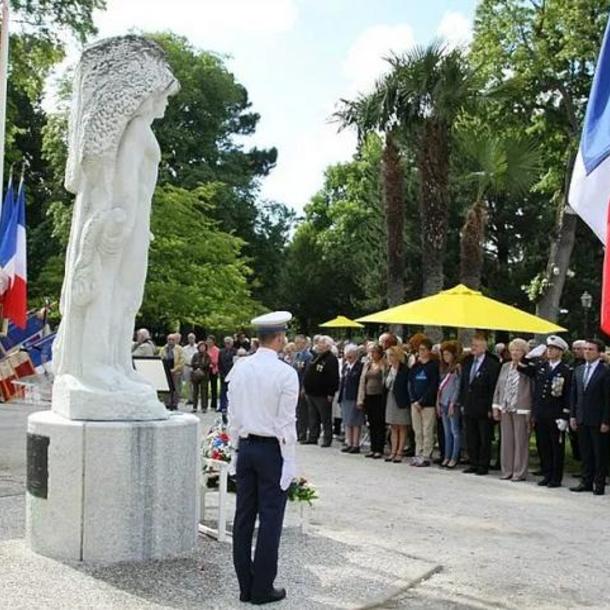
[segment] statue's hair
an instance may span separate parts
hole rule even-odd
[[[128,124],[144,101],[153,94],[165,91],[175,93],[179,86],[167,63],[164,51],[158,44],[141,36],[128,35],[103,39],[87,47],[84,51],[75,72],[73,84],[73,100],[69,124],[69,151],[66,169],[65,187],[73,193],[78,192],[82,161],[88,158],[111,157],[116,156],[121,138]]]

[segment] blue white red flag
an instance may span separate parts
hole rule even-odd
[[[610,94],[610,20],[607,25],[597,63],[586,111],[579,149],[572,176],[568,200],[570,205],[589,226],[606,247],[602,285],[601,328],[606,334],[610,334],[610,255],[607,250],[610,243]]]
[[[9,319],[20,328],[25,328],[27,323],[27,271],[26,248],[25,201],[25,189],[23,179],[20,184],[16,202],[8,221],[5,233],[0,243],[0,298],[3,306],[2,313],[3,317]]]

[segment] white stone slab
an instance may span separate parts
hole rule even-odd
[[[51,411],[32,414],[28,422],[28,432],[50,437],[48,495],[45,500],[27,493],[27,539],[32,550],[54,558],[98,562],[136,561],[165,558],[187,554],[193,550],[196,541],[199,510],[198,478],[199,474],[199,420],[195,416],[183,414],[172,415],[168,420],[147,422],[97,422],[68,420]]]

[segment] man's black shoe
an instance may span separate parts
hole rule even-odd
[[[484,468],[480,468],[476,470],[475,474],[479,475],[480,476],[484,476],[488,474],[488,469]]]
[[[547,485],[548,488],[558,488],[562,486],[560,482],[550,481]]]
[[[318,444],[317,440],[308,440],[303,443],[303,444],[308,445],[316,445]]]
[[[604,495],[605,493],[605,488],[602,486],[596,486],[593,491],[593,494],[596,495]]]
[[[324,448],[326,448],[331,447],[332,443],[333,442],[330,442],[326,443],[322,443],[321,447]]]
[[[550,482],[550,480],[546,478],[543,479],[536,484],[539,486],[548,486]]]
[[[270,593],[265,596],[261,597],[252,597],[250,601],[255,605],[261,605],[280,601],[286,598],[286,591],[284,588],[276,589],[274,588]]]
[[[477,472],[477,468],[473,467],[470,467],[463,470],[463,473],[470,474],[476,473]]]
[[[581,484],[577,486],[570,488],[570,491],[575,492],[589,492],[593,491],[592,487]]]
[[[248,593],[240,593],[240,602],[250,602],[251,600],[251,595]]]

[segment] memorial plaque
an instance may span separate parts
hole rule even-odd
[[[34,496],[46,499],[48,490],[48,457],[49,437],[41,435],[27,433],[27,491]]]

